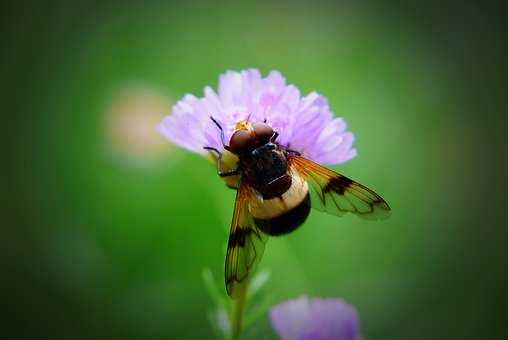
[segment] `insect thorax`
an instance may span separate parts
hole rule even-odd
[[[261,193],[265,199],[267,199],[280,196],[288,190],[291,185],[291,177],[287,172],[288,168],[286,156],[283,150],[273,143],[268,143],[254,150],[248,154],[240,157],[240,165],[243,179],[255,189]]]

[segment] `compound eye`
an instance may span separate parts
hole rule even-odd
[[[256,136],[260,141],[269,141],[272,136],[273,136],[274,132],[272,128],[267,124],[263,123],[253,123],[252,126]]]
[[[252,137],[248,131],[246,130],[236,130],[238,131],[234,132],[230,140],[230,145],[229,145],[231,152],[235,153],[236,154],[240,154],[247,151],[252,145],[253,144]]]

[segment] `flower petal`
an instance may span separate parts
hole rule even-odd
[[[358,315],[354,307],[339,299],[310,299],[303,295],[302,297],[279,304],[272,308],[270,312],[270,318],[272,325],[276,332],[282,340],[354,340],[359,338],[359,322]]]
[[[270,310],[270,319],[273,327],[282,340],[287,340],[298,339],[304,326],[308,322],[310,315],[310,303],[307,296],[302,296],[302,297],[277,305]]]
[[[196,153],[205,154],[203,147],[207,146],[222,149],[222,143],[219,128],[211,121],[210,116],[214,117],[224,131],[225,143],[228,143],[237,122],[241,120],[265,121],[273,127],[279,134],[277,142],[281,145],[302,153],[303,156],[319,163],[328,164],[338,164],[353,158],[357,151],[351,147],[355,137],[346,130],[346,124],[342,118],[334,119],[326,98],[313,91],[304,97],[294,85],[287,85],[284,77],[277,71],[271,71],[265,79],[257,69],[249,69],[240,72],[228,71],[220,76],[217,93],[207,85],[204,90],[204,97],[198,98],[190,94],[186,95],[173,107],[172,114],[166,117],[158,126],[158,131],[173,143]]]

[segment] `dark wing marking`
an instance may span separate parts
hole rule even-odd
[[[234,298],[236,294],[237,287],[248,279],[261,257],[264,250],[264,243],[266,242],[267,236],[262,233],[255,224],[253,216],[249,212],[248,205],[249,199],[254,199],[254,194],[249,186],[244,183],[241,183],[237,193],[233,217],[230,232],[225,263],[225,282],[228,295]]]
[[[347,212],[353,213],[363,218],[374,220],[385,219],[389,217],[391,208],[388,205],[378,194],[364,186],[344,176],[300,156],[294,155],[290,155],[288,158],[291,170],[305,179],[309,185],[309,189],[312,207],[334,215],[341,216]]]

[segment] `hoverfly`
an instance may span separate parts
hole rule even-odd
[[[350,212],[367,219],[384,219],[390,215],[390,207],[378,194],[364,186],[336,172],[303,157],[299,153],[277,143],[278,134],[266,123],[243,121],[238,122],[228,144],[225,143],[223,128],[214,118],[210,117],[220,131],[224,149],[237,157],[236,168],[223,171],[223,153],[212,147],[204,148],[214,152],[218,175],[226,180],[227,185],[237,190],[236,199],[227,248],[225,264],[225,284],[228,295],[235,298],[235,288],[247,279],[261,257],[267,237],[283,235],[293,231],[303,224],[310,212],[310,207],[338,216]]]

